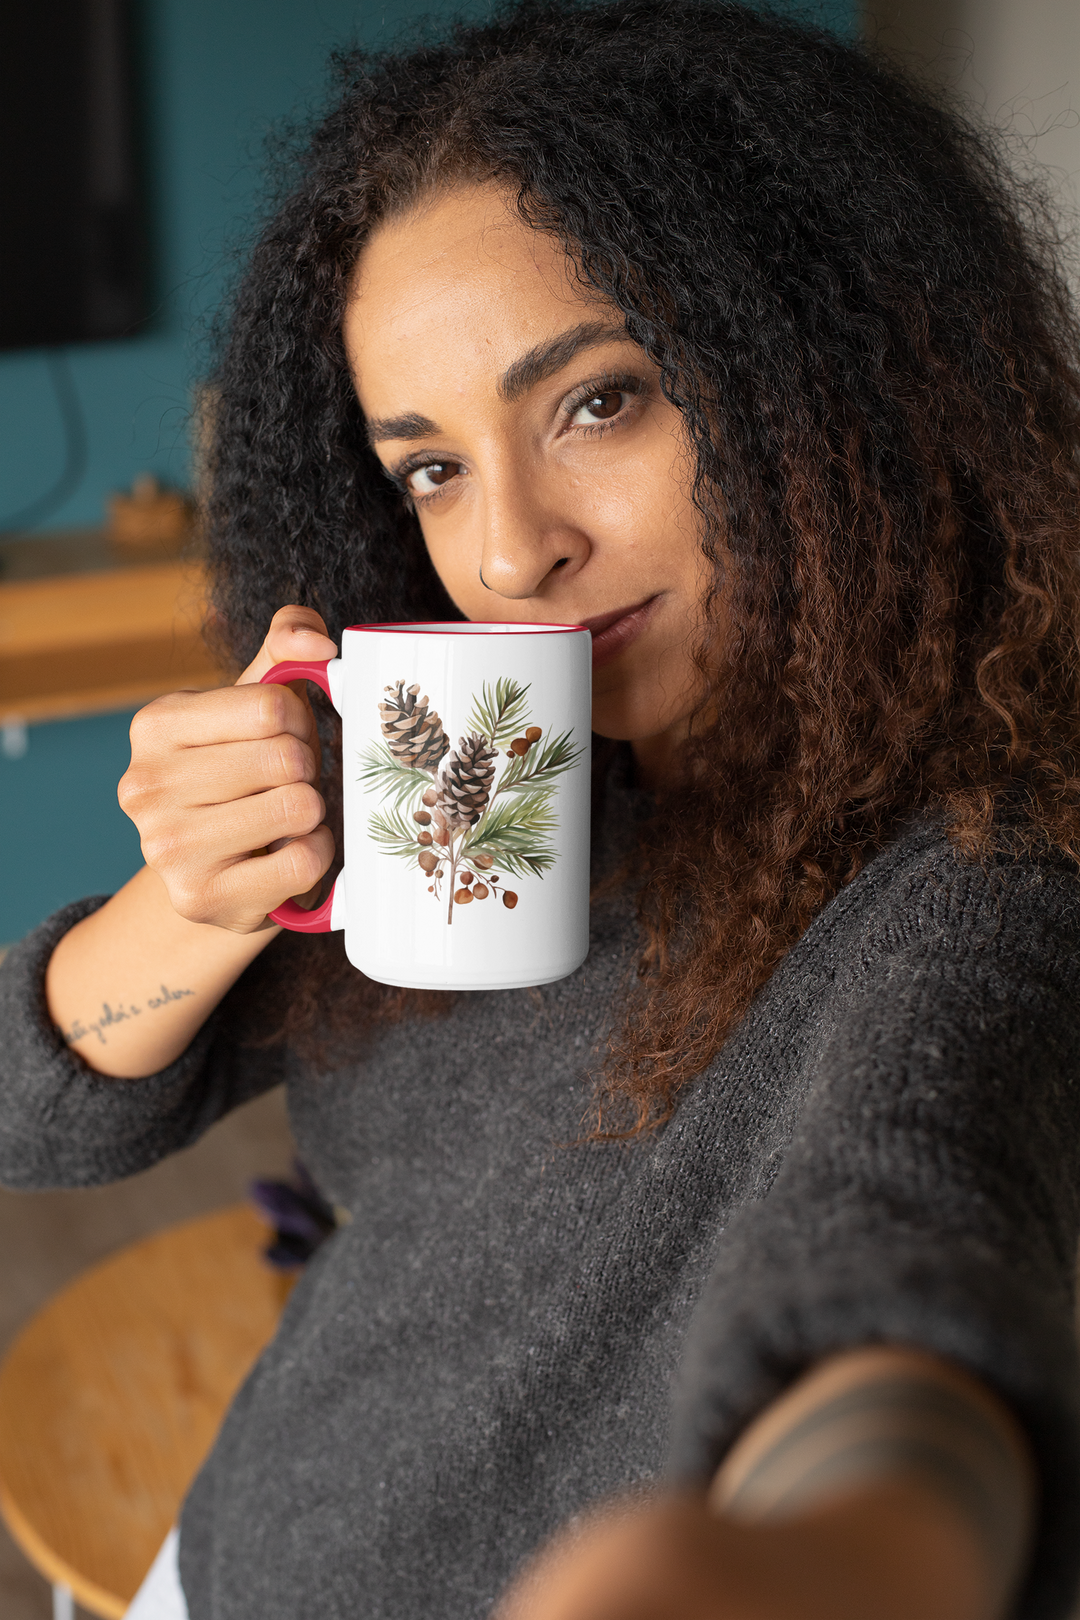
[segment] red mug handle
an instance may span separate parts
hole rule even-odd
[[[290,898],[269,913],[270,920],[292,931],[307,933],[328,932],[343,926],[343,921],[333,919],[336,895],[339,914],[342,909],[342,881],[340,875],[321,904],[310,910],[305,909]],[[277,664],[260,678],[260,684],[286,684],[298,679],[307,679],[320,686],[337,708],[336,693],[331,687],[330,664],[340,667],[340,659],[316,661],[288,661]]]

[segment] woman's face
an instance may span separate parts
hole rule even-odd
[[[448,193],[376,230],[360,257],[343,328],[347,352],[373,448],[416,510],[433,565],[458,608],[472,620],[584,623],[594,632],[594,729],[607,737],[631,740],[647,773],[661,770],[696,704],[701,682],[692,657],[706,572],[689,488],[692,471],[680,414],[661,395],[657,369],[626,335],[616,310],[575,287],[560,245],[525,225],[494,186]]]

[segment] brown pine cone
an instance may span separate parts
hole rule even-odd
[[[428,707],[429,700],[427,696],[418,699],[419,685],[415,684],[406,688],[400,679],[395,687],[384,688],[391,695],[388,701],[380,701],[378,706],[381,719],[381,730],[393,755],[401,764],[434,774],[449,748],[449,742],[438,714]]]
[[[440,770],[438,807],[451,831],[477,824],[487,805],[494,776],[497,754],[485,736],[473,734],[459,739],[457,750],[449,753]]]

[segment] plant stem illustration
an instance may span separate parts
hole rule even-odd
[[[530,722],[526,686],[502,677],[475,696],[464,734],[453,749],[443,723],[418,685],[397,681],[378,704],[383,743],[372,745],[362,757],[360,781],[381,798],[384,808],[370,816],[369,832],[387,853],[420,867],[437,902],[446,888],[446,923],[452,926],[455,907],[501,896],[504,909],[515,910],[519,897],[501,877],[543,876],[558,859],[553,839],[559,825],[553,804],[559,778],[581,759],[582,749],[573,745],[571,731],[555,735]]]

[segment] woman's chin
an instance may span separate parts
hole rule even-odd
[[[594,700],[592,715],[592,729],[595,736],[614,742],[627,742],[632,743],[644,734],[634,722],[634,717],[626,710],[622,710],[619,706],[601,705]]]
[[[661,716],[644,715],[631,704],[599,703],[594,699],[592,714],[592,728],[594,735],[610,741],[634,744],[645,744],[667,730],[669,726]]]

